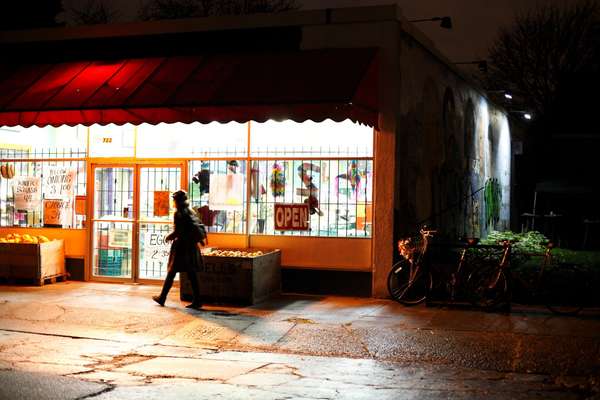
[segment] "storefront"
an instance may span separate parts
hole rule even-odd
[[[286,121],[172,124],[66,126],[37,128],[0,127],[1,163],[14,169],[15,177],[0,179],[0,232],[42,233],[49,238],[65,238],[67,257],[86,257],[88,279],[144,282],[165,278],[168,249],[163,237],[170,232],[173,210],[168,194],[182,188],[189,192],[192,207],[198,211],[208,229],[210,246],[230,248],[265,247],[282,249],[283,266],[326,268],[330,265],[351,269],[368,270],[370,266],[370,242],[372,222],[373,129],[347,120],[340,122],[326,120],[319,123]],[[310,211],[309,230],[275,230],[274,204],[307,204]]]
[[[281,248],[282,268],[306,271],[340,271],[363,279],[374,297],[387,297],[386,277],[396,255],[394,243],[399,236],[416,232],[418,222],[443,210],[488,181],[496,181],[502,193],[497,224],[506,224],[510,217],[510,132],[505,111],[493,104],[402,17],[396,6],[297,12],[286,14],[201,19],[0,34],[0,51],[13,57],[0,64],[0,163],[15,170],[14,178],[0,178],[0,237],[12,232],[32,232],[65,240],[67,260],[79,260],[86,280],[152,282],[164,277],[167,246],[162,242],[172,220],[168,192],[185,188],[209,230],[209,246],[224,248]],[[485,233],[485,204],[474,201],[434,222],[448,233]],[[290,226],[275,204],[291,204],[309,215],[310,225],[301,227],[289,209]]]

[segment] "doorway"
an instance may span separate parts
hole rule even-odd
[[[92,164],[93,188],[92,222],[90,235],[91,267],[90,279],[94,280],[128,282],[151,282],[164,279],[167,269],[169,247],[164,238],[172,231],[173,209],[170,194],[184,187],[183,175],[184,163],[164,164]]]

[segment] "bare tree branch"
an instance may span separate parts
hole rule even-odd
[[[500,88],[512,91],[527,104],[533,107],[538,116],[551,111],[559,96],[566,86],[571,84],[576,77],[593,64],[597,68],[600,52],[594,39],[597,35],[600,18],[600,4],[593,0],[583,0],[565,8],[559,8],[555,6],[545,6],[517,16],[513,26],[502,28],[490,49],[490,67],[486,84],[491,90]]]

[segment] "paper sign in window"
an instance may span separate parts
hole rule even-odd
[[[154,216],[159,217],[169,216],[169,197],[170,191],[154,191],[154,197],[153,201],[154,209]]]

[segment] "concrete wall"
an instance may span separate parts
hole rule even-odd
[[[510,170],[511,152],[510,133],[506,114],[492,103],[480,92],[409,34],[402,32],[400,55],[400,119],[396,152],[398,169],[396,185],[396,203],[398,207],[398,221],[397,232],[399,236],[414,233],[419,223],[426,222],[439,229],[441,234],[453,237],[465,235],[483,237],[491,230],[508,228],[510,219]],[[495,185],[501,195],[499,212],[496,219],[486,219],[486,208],[491,204],[485,203],[485,184]]]
[[[431,43],[404,20],[397,8],[388,6],[364,9],[333,10],[328,17],[329,23],[303,27],[302,47],[306,49],[330,47],[379,47],[379,89],[380,111],[379,128],[375,136],[375,177],[374,188],[376,207],[374,214],[373,253],[373,296],[387,298],[386,277],[395,257],[395,242],[400,236],[416,234],[420,223],[427,223],[449,237],[464,236],[485,236],[489,230],[508,228],[510,217],[510,135],[506,115],[495,106],[436,51]],[[501,196],[501,206],[497,220],[487,220],[483,186],[496,182]],[[476,196],[469,195],[478,190]]]

